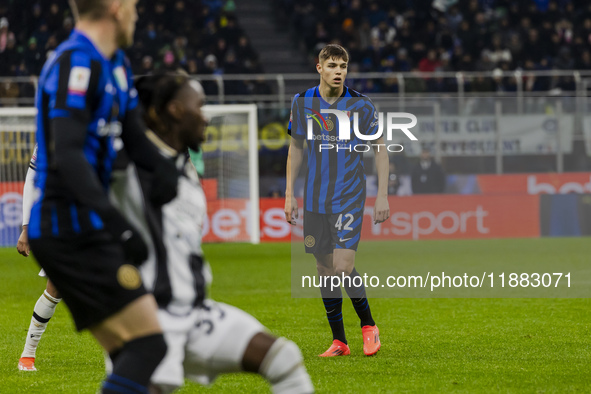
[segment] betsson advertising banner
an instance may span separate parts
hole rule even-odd
[[[556,183],[545,175],[531,182],[529,189],[525,186],[520,193],[468,195],[426,195],[402,197],[389,197],[391,217],[383,224],[373,225],[372,217],[375,198],[367,198],[361,239],[368,240],[492,238],[540,237],[540,193],[550,193],[552,187],[559,192],[575,188],[572,184],[583,185],[590,182],[589,178],[567,177]],[[205,242],[249,241],[248,200],[243,199],[209,200],[207,217],[203,231]],[[260,202],[260,219],[261,241],[290,241],[292,229],[294,238],[302,237],[302,211],[296,226],[291,226],[285,222],[283,198],[262,198]],[[0,246],[16,246],[22,218],[22,183],[2,184],[0,196]],[[522,178],[518,183],[520,188],[524,185]]]
[[[518,196],[485,196],[434,195],[430,196],[390,197],[391,217],[384,223],[373,226],[372,217],[375,198],[367,198],[362,234],[362,240],[441,239],[495,238],[534,237],[540,236],[539,213],[539,197],[526,195]],[[230,240],[248,240],[248,201],[239,199],[222,201],[209,201],[208,219],[204,229],[204,242],[220,242]],[[261,241],[290,241],[292,228],[294,240],[301,239],[303,235],[302,221],[303,217],[301,210],[297,225],[293,227],[286,223],[283,210],[284,199],[261,199],[260,208]]]

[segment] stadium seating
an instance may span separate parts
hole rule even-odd
[[[580,0],[525,1],[495,0],[457,0],[447,1],[417,0],[393,2],[385,0],[351,0],[338,2],[331,0],[282,0],[277,5],[284,19],[289,20],[293,37],[309,57],[311,63],[315,63],[317,54],[322,46],[330,42],[343,44],[350,52],[352,69],[363,72],[384,71],[388,72],[477,71],[546,70],[591,70],[591,3]],[[551,80],[541,78],[525,87],[530,91],[545,91],[552,88],[573,89],[573,79],[566,78]],[[468,89],[476,92],[516,90],[509,80],[475,82]],[[431,80],[412,87],[413,93],[454,91],[454,87]],[[372,84],[361,90],[374,92],[396,92],[397,87],[382,83]]]
[[[179,0],[171,1],[141,0],[138,4],[139,17],[134,46],[128,52],[134,71],[139,74],[158,69],[175,69],[182,67],[192,74],[252,73],[261,71],[257,55],[234,15],[235,6],[232,0],[203,0],[199,1]],[[0,2],[0,76],[21,76],[38,75],[47,57],[69,34],[74,25],[67,0],[40,1],[36,0],[9,0]],[[233,87],[240,91],[244,86]]]

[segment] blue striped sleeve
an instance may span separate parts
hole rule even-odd
[[[80,51],[68,51],[63,53],[54,65],[49,73],[45,84],[44,89],[49,98],[49,119],[58,118],[65,118],[72,117],[87,121],[90,116],[89,101],[87,98],[94,95],[99,77],[99,70],[96,66],[96,61],[94,68],[92,60],[88,54]]]
[[[306,135],[304,129],[303,115],[300,111],[298,102],[300,95],[296,94],[293,100],[288,128],[288,134],[297,139],[305,139]]]

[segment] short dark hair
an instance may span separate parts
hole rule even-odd
[[[349,60],[349,56],[345,48],[340,45],[336,44],[328,44],[320,51],[319,56],[319,61],[322,62],[328,59],[342,59],[346,62],[350,61]]]
[[[97,20],[103,18],[106,14],[108,7],[112,0],[69,0],[70,7],[76,20],[78,20],[81,18],[87,18],[93,20]]]

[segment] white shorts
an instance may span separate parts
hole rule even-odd
[[[163,329],[166,342],[168,346],[167,354],[154,373],[151,380],[152,384],[159,386],[164,393],[168,393],[183,385],[185,378],[204,385],[211,384],[219,373],[238,372],[242,370],[241,364],[243,356],[247,346],[255,334],[266,331],[265,327],[253,317],[245,312],[233,306],[206,299],[204,308],[199,308],[186,317],[176,317],[164,310],[159,311],[158,317]]]

